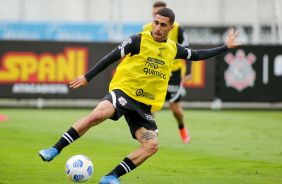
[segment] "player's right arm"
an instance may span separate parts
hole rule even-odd
[[[74,79],[70,82],[70,88],[76,89],[76,88],[85,86],[91,79],[104,70],[110,65],[115,62],[122,58],[124,56],[130,53],[131,53],[131,55],[138,53],[139,53],[140,49],[141,35],[137,34],[130,36],[126,41],[125,41],[100,60],[99,62],[84,75],[79,76]]]

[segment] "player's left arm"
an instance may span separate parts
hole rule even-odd
[[[202,60],[210,58],[220,54],[228,50],[228,49],[237,47],[242,45],[241,43],[237,43],[236,44],[235,39],[239,32],[237,31],[234,35],[233,32],[233,27],[230,31],[229,29],[229,34],[227,37],[227,41],[225,45],[218,47],[210,49],[193,50],[185,48],[185,47],[179,44],[175,44],[177,45],[177,54],[175,58],[176,59],[189,59],[197,61],[198,60]]]

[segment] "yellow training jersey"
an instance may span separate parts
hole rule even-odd
[[[121,62],[117,68],[116,72],[110,84],[109,92],[115,89],[119,89],[135,100],[145,104],[152,105],[151,112],[156,111],[161,109],[165,101],[165,98],[172,65],[177,52],[176,43],[168,38],[166,42],[161,42],[161,43],[154,41],[150,31],[141,32],[140,53],[132,56],[130,54],[126,55],[125,59]]]
[[[169,38],[174,41],[174,42],[179,43],[178,40],[178,35],[179,23],[175,22],[174,23],[174,27],[169,33],[168,38]],[[181,69],[182,64],[182,60],[180,59],[175,59],[172,69],[172,72],[176,71],[180,69]],[[152,31],[152,23],[153,22],[149,23],[143,26],[143,31]]]

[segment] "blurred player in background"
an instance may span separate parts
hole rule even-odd
[[[173,11],[167,8],[162,8],[157,12],[153,22],[153,32],[146,31],[133,35],[127,40],[121,44],[103,58],[91,69],[84,75],[79,76],[70,82],[70,87],[74,89],[85,86],[91,79],[104,70],[111,64],[126,56],[124,60],[118,65],[116,72],[110,84],[109,92],[89,115],[78,120],[70,129],[65,132],[57,143],[52,147],[48,149],[39,151],[39,154],[44,161],[51,161],[67,146],[85,134],[90,128],[103,122],[107,119],[117,120],[124,115],[127,122],[133,138],[140,142],[140,147],[133,151],[110,172],[100,180],[100,184],[119,184],[119,177],[124,175],[131,171],[140,165],[158,151],[158,129],[154,118],[152,112],[156,111],[161,109],[165,101],[165,97],[172,66],[175,59],[183,59],[200,60],[210,58],[226,51],[230,48],[236,47],[240,45],[235,43],[235,38],[239,32],[233,33],[233,28],[228,35],[226,45],[212,49],[196,50],[188,49],[172,40],[168,39],[168,32],[172,30],[175,17]]]
[[[181,97],[184,92],[185,95],[185,89],[182,84],[182,80],[187,81],[192,79],[191,71],[191,67],[192,61],[190,60],[186,60],[186,70],[185,75],[182,79],[181,73],[182,61],[181,59],[175,59],[172,67],[172,71],[168,85],[166,99],[169,103],[170,108],[172,111],[174,116],[178,123],[179,130],[183,143],[189,143],[190,141],[190,136],[186,127],[184,123],[184,119],[183,110],[180,104]],[[173,30],[169,32],[168,38],[169,38],[177,43],[181,43],[184,47],[189,48],[189,44],[187,36],[185,33],[183,28],[176,22],[174,22],[174,26]],[[166,7],[166,3],[159,1],[154,3],[153,8],[153,18],[155,17],[156,13],[159,9],[164,8]],[[153,23],[151,22],[143,26],[143,31],[152,31],[152,29]]]

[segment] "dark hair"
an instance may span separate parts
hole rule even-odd
[[[170,18],[169,19],[170,24],[171,22],[171,26],[173,24],[175,19],[175,15],[173,11],[171,9],[167,8],[162,8],[160,9],[155,13],[160,15],[163,16]]]
[[[157,7],[166,7],[166,3],[165,3],[161,1],[156,1],[158,2],[155,2],[153,6],[154,8]]]

